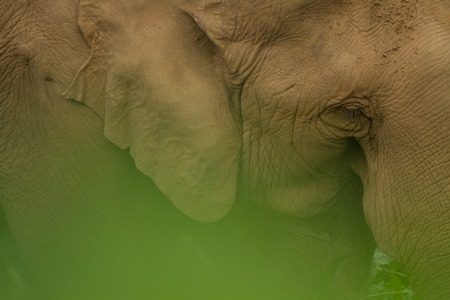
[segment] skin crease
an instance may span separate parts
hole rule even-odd
[[[14,55],[2,54],[1,87],[18,86],[16,90],[2,88],[2,109],[0,162],[2,203],[9,229],[27,266],[26,276],[31,288],[41,299],[82,298],[105,299],[154,295],[168,299],[186,295],[197,298],[280,299],[362,299],[370,265],[373,233],[377,245],[406,265],[417,299],[446,299],[450,293],[449,263],[448,144],[446,120],[449,108],[449,6],[444,2],[369,1],[358,3],[350,1],[186,1],[80,2],[77,31],[77,2],[39,2],[40,10],[24,1],[3,3],[2,34],[13,41],[0,46]],[[129,147],[138,168],[155,182],[157,187],[134,168],[132,160],[103,137],[103,123],[106,137],[121,148]],[[219,222],[207,225],[188,219],[176,211],[158,188],[183,212],[197,220]],[[30,24],[50,24],[36,32],[28,30]],[[83,102],[86,106],[62,99],[64,89],[66,98]]]

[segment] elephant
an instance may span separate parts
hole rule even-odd
[[[13,261],[33,299],[364,299],[375,245],[404,264],[417,299],[447,299],[450,295],[450,234],[448,123],[450,92],[450,3],[442,0],[433,1],[267,0],[196,0],[188,1],[96,0],[6,0],[0,3],[0,129],[0,232],[20,258]]]

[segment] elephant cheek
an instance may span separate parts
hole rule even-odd
[[[270,207],[271,207],[275,210],[302,218],[314,216],[326,212],[338,197],[340,192],[344,188],[341,184],[331,180],[323,183],[324,184],[310,183],[306,183],[305,185],[295,186],[287,189],[283,187],[279,187],[267,195],[266,200]]]

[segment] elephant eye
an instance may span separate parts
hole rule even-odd
[[[331,113],[335,114],[337,118],[340,118],[343,123],[347,123],[347,122],[351,123],[365,117],[363,110],[365,108],[363,108],[359,106],[352,105],[350,106],[346,106],[338,107],[331,109],[330,113]]]
[[[361,138],[367,134],[371,125],[371,119],[364,114],[364,107],[358,104],[349,104],[345,105],[338,105],[330,107],[322,112],[318,118],[323,122],[328,133],[331,133],[334,137],[345,138],[350,137]]]
[[[345,108],[345,113],[346,113],[348,118],[351,119],[355,119],[361,116],[362,114],[362,112],[360,108]]]

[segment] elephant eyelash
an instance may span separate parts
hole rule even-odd
[[[356,119],[363,115],[361,108],[345,108],[345,113],[348,118],[354,120],[352,119]]]

